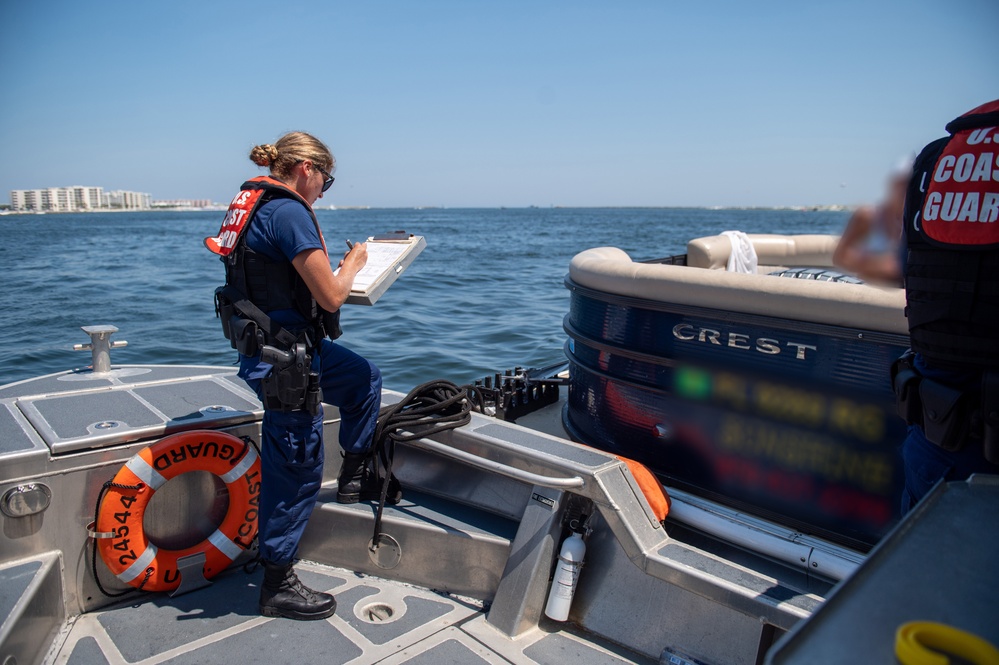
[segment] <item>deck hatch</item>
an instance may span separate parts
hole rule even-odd
[[[261,412],[259,404],[252,402],[232,384],[212,376],[162,381],[160,376],[143,375],[143,379],[155,379],[137,384],[116,386],[110,389],[77,391],[22,397],[14,403],[54,454],[98,448],[157,437],[174,432],[203,427],[216,428],[257,420]]]
[[[31,450],[35,445],[9,410],[7,404],[0,404],[0,455],[12,453],[27,450]]]
[[[90,438],[95,431],[106,431],[108,436],[118,437],[131,430],[162,424],[164,420],[127,391],[99,391],[85,394],[65,394],[17,401],[18,406],[50,447],[56,453],[55,444],[69,440]],[[102,430],[91,427],[104,422],[117,422],[119,426]],[[105,438],[99,435],[94,438]]]
[[[160,385],[137,388],[134,392],[174,421],[193,420],[209,420],[211,415],[216,414],[224,415],[226,412],[218,410],[203,411],[206,407],[223,406],[232,410],[227,413],[232,416],[234,411],[250,414],[259,409],[259,405],[253,403],[228,390],[226,386],[211,380],[194,380],[180,385],[174,384]]]

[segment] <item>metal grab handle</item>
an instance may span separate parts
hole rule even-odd
[[[545,476],[502,464],[430,439],[420,439],[407,443],[414,446],[435,452],[478,468],[496,473],[528,484],[557,489],[568,489],[582,487],[585,481],[578,476],[564,477]]]

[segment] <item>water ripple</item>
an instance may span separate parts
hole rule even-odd
[[[380,210],[318,211],[331,250],[338,252],[343,238],[361,238],[384,230],[403,229],[427,236],[428,249],[374,308],[348,306],[343,315],[345,334],[341,341],[381,366],[389,387],[403,389],[438,376],[464,382],[513,365],[538,365],[560,357],[564,336],[560,325],[569,303],[562,282],[572,255],[589,247],[617,245],[639,260],[683,252],[687,239],[735,228],[751,232],[810,233],[838,232],[846,218],[843,213],[742,210],[648,209],[522,209],[514,210]],[[78,326],[100,323],[117,324],[130,346],[113,352],[116,363],[232,364],[235,355],[221,335],[212,304],[212,292],[223,276],[221,266],[202,246],[202,237],[216,233],[222,213],[136,213],[0,217],[0,247],[5,267],[0,306],[7,320],[0,330],[0,384],[90,363],[88,354],[72,352],[72,344],[87,341]]]

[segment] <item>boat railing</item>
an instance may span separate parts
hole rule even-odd
[[[430,439],[421,439],[411,443],[412,446],[434,452],[477,468],[529,484],[544,487],[556,489],[570,489],[579,488],[584,485],[584,480],[578,476],[563,477],[547,476],[528,471],[479,456]],[[471,436],[475,436],[474,431]]]
[[[610,514],[605,517],[612,529],[617,525],[621,539],[636,539],[631,548],[623,542],[631,557],[650,550],[666,535],[624,464],[613,455],[476,415],[470,426],[437,435],[436,439],[421,439],[409,445],[445,456],[462,463],[536,486],[571,491],[589,499]],[[676,489],[669,489],[673,504],[672,517],[724,541],[777,560],[794,568],[835,580],[847,577],[865,557],[860,553],[735,510]],[[623,478],[628,490],[611,481]]]
[[[855,551],[774,524],[673,488],[670,492],[672,501],[671,515],[677,520],[694,527],[717,538],[795,566],[804,568],[834,580],[842,580],[851,574],[866,557]]]
[[[591,500],[598,521],[612,533],[624,556],[649,575],[676,584],[705,597],[722,594],[716,599],[785,629],[810,614],[821,600],[809,594],[798,595],[795,600],[772,598],[752,585],[742,586],[743,572],[731,571],[734,579],[722,584],[714,575],[702,575],[685,564],[679,564],[665,553],[669,545],[678,546],[652,512],[640,488],[623,461],[610,454],[473,413],[470,425],[404,445],[448,458],[456,462],[521,481],[533,487],[532,498],[539,488],[549,488],[546,496],[557,506],[563,505],[568,493]],[[825,543],[760,520],[749,524],[749,516],[710,510],[714,504],[680,492],[671,492],[673,501],[672,518],[731,545],[782,563],[792,569],[832,580],[839,580],[855,568],[864,556],[850,551],[839,552],[835,546],[824,547]],[[512,616],[508,621],[498,620],[501,625],[513,626],[518,619]],[[494,605],[499,613],[505,603],[499,602]],[[780,583],[766,577],[766,584]],[[695,559],[702,554],[687,551]],[[525,541],[537,536],[533,532]]]

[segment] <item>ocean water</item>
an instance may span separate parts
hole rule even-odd
[[[426,236],[428,248],[374,307],[348,305],[344,309],[342,343],[374,361],[382,369],[387,387],[402,390],[438,377],[462,383],[515,365],[536,366],[561,359],[565,337],[561,325],[569,303],[563,280],[573,254],[598,246],[619,246],[637,260],[683,253],[687,240],[732,229],[750,232],[799,233],[838,233],[846,221],[847,213],[775,210],[635,209],[391,209],[316,211],[332,255],[345,250],[344,239],[359,240],[376,233],[399,229]],[[120,329],[113,339],[128,340],[129,346],[112,352],[113,363],[232,364],[236,359],[214,316],[212,296],[223,277],[221,263],[202,246],[203,237],[216,234],[223,212],[143,212],[0,216],[0,313],[0,385],[42,374],[88,365],[90,352],[73,352],[72,345],[89,341],[79,326],[111,323]]]

